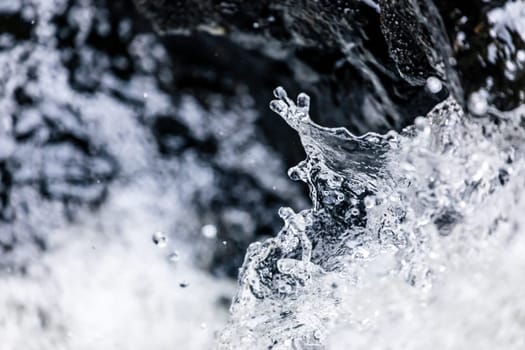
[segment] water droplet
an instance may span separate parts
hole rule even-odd
[[[521,62],[525,62],[525,51],[523,50],[519,50],[518,52],[517,50],[516,57],[517,61]]]
[[[270,102],[270,109],[274,112],[282,116],[286,114],[288,110],[288,107],[285,102],[284,102],[280,100],[274,100]]]
[[[400,145],[400,143],[399,134],[396,132],[392,130],[386,134],[386,138],[389,145],[392,149],[398,149]]]
[[[301,180],[302,176],[303,178],[304,173],[301,167],[297,166],[295,167],[293,167],[288,170],[288,174],[289,178],[295,181]]]
[[[303,93],[300,93],[297,98],[297,105],[298,107],[307,111],[309,110],[310,106],[310,98],[307,94]]]
[[[442,90],[443,86],[441,80],[435,77],[429,77],[426,81],[426,87],[429,92],[435,94],[439,93]]]
[[[204,237],[208,239],[211,239],[216,238],[217,234],[217,229],[214,225],[208,224],[209,225],[205,225],[201,228],[201,232]]]
[[[278,215],[284,220],[286,220],[295,214],[294,212],[291,208],[287,207],[281,207],[278,211]]]
[[[174,263],[178,261],[180,257],[178,252],[177,251],[173,251],[173,252],[169,254],[168,259],[171,263]]]
[[[153,234],[152,239],[153,243],[157,246],[161,248],[163,248],[167,246],[168,240],[167,236],[165,236],[162,232],[158,231]]]
[[[427,119],[424,117],[419,116],[414,120],[414,124],[417,130],[422,131],[427,131],[429,127],[429,123]]]
[[[273,92],[275,97],[281,100],[283,100],[287,98],[287,94],[285,90],[282,86],[280,86],[273,90]]]
[[[390,198],[388,198],[391,202],[396,203],[400,202],[401,198],[399,194],[397,193],[393,193],[388,197]]]
[[[469,96],[468,103],[469,110],[475,115],[478,116],[482,116],[486,114],[488,110],[487,94],[483,91],[480,91],[473,93]]]

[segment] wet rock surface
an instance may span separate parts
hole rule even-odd
[[[244,47],[257,48],[263,53],[275,57],[285,57],[291,67],[305,67],[319,77],[315,82],[304,80],[301,71],[295,73],[295,79],[320,102],[319,110],[344,109],[344,115],[333,116],[334,120],[320,120],[326,124],[347,126],[353,131],[382,130],[386,128],[398,128],[410,124],[414,115],[427,113],[437,100],[421,90],[426,77],[434,75],[444,79],[454,89],[453,93],[466,103],[471,94],[482,89],[498,93],[490,102],[500,109],[509,110],[523,102],[523,64],[522,59],[525,39],[519,13],[524,10],[518,1],[470,1],[459,4],[448,1],[412,0],[380,1],[314,1],[299,3],[295,1],[229,2],[215,1],[177,2],[146,0],[135,0],[161,30],[189,33],[205,31],[230,38]],[[320,96],[319,91],[324,91],[326,96]]]

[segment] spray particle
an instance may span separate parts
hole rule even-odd
[[[469,97],[468,102],[468,107],[471,113],[477,116],[482,116],[486,114],[488,110],[487,94],[485,90],[480,90],[480,91],[472,93]]]
[[[205,225],[201,228],[201,232],[204,237],[208,239],[212,239],[216,237],[217,235],[217,229],[214,225],[208,224],[209,225]]]
[[[441,80],[435,77],[429,77],[426,81],[426,87],[429,92],[435,94],[439,93],[442,90],[443,86]]]
[[[168,259],[171,263],[175,263],[179,260],[180,256],[178,252],[177,251],[173,251],[173,252],[169,254]]]
[[[167,246],[168,240],[167,236],[162,233],[163,232],[158,231],[153,234],[152,239],[153,243],[160,248],[163,248]]]

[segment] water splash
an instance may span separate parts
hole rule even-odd
[[[308,158],[289,170],[290,178],[305,182],[309,188],[314,208],[296,213],[291,208],[282,208],[279,213],[285,224],[277,236],[250,246],[239,276],[239,289],[231,307],[232,319],[228,328],[220,335],[218,347],[222,349],[244,348],[259,349],[308,349],[323,348],[336,329],[347,329],[336,343],[340,345],[345,336],[356,331],[349,344],[376,331],[375,337],[388,336],[381,327],[410,317],[417,320],[417,312],[427,315],[429,309],[442,307],[443,302],[456,297],[439,290],[449,288],[451,283],[473,289],[472,281],[454,274],[463,267],[474,265],[477,272],[496,254],[510,250],[509,246],[523,241],[518,238],[523,202],[517,194],[523,184],[523,109],[500,114],[498,118],[475,118],[465,113],[452,97],[437,105],[427,116],[417,118],[415,124],[398,133],[354,135],[343,128],[326,128],[313,123],[309,116],[310,98],[301,93],[295,103],[280,86],[274,92],[276,98],[269,106],[299,133]],[[395,342],[390,336],[377,343],[405,349],[425,339],[411,334]],[[525,340],[514,328],[505,325],[504,336],[510,347]],[[479,278],[486,283],[494,278],[483,270]],[[518,312],[525,312],[525,305],[515,303]],[[452,312],[444,317],[453,320],[458,316]],[[494,342],[480,332],[489,345]]]

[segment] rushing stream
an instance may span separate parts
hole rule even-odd
[[[293,1],[261,1],[261,18],[244,28],[242,0],[185,8],[185,0],[171,7],[162,2],[137,0],[135,6],[127,0],[0,0],[0,348],[8,350],[277,349],[361,349],[365,350],[457,349],[525,349],[525,196],[525,3],[521,1],[483,1],[456,7],[444,1],[417,0]],[[187,40],[183,24],[210,33]],[[288,88],[277,87],[270,103],[270,87],[280,83]],[[215,58],[202,58],[201,52],[212,52]],[[481,9],[464,16],[468,6]]]

